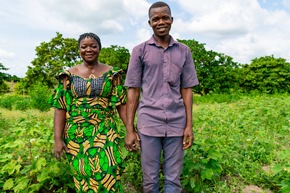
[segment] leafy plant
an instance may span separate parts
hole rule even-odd
[[[196,97],[196,103],[193,107],[193,113],[195,140],[193,146],[185,152],[184,165],[181,177],[183,190],[184,193],[199,192],[207,193],[218,192],[241,192],[245,185],[256,185],[266,191],[289,193],[289,171],[290,166],[289,159],[290,111],[290,94],[265,95],[259,95],[255,93],[229,96],[212,94]],[[10,114],[2,112],[12,111],[0,109],[0,189],[7,192],[52,192],[74,192],[74,186],[67,161],[59,162],[52,156],[53,136],[52,112],[38,112],[33,115],[32,110],[18,111],[19,115],[10,116]],[[124,147],[125,128],[117,117],[119,127],[122,140],[121,149],[126,165],[126,173],[122,175],[122,184],[126,193],[135,193],[142,192],[142,173],[139,153],[128,153]],[[20,100],[15,96],[9,96],[8,100]],[[162,181],[165,177],[161,175],[160,191],[163,187]]]
[[[290,92],[290,84],[289,86],[290,78],[290,63],[285,61],[287,59],[280,58],[276,58],[273,56],[263,56],[265,57],[256,58],[252,60],[251,64],[243,66],[241,73],[241,87],[247,92],[254,90],[257,90],[261,92],[266,93],[272,94],[277,92],[280,93],[285,93]]]
[[[205,189],[206,186],[212,186],[215,182],[219,180],[219,177],[222,171],[222,168],[220,164],[220,160],[222,159],[222,155],[219,150],[215,148],[215,142],[208,138],[201,141],[194,142],[193,147],[185,152],[184,165],[182,174],[181,178],[183,187],[189,192],[200,192]]]
[[[47,86],[40,84],[36,84],[32,89],[29,94],[30,94],[32,107],[41,111],[47,111],[51,108],[49,104],[48,105],[48,101],[52,93],[50,92]]]
[[[27,119],[20,119],[12,125],[13,129],[13,133],[4,133],[4,137],[0,138],[1,142],[0,151],[0,166],[1,182],[0,187],[4,190],[23,193],[36,192],[42,190],[58,192],[65,192],[72,189],[73,186],[71,178],[70,170],[67,163],[61,162],[57,162],[52,156],[51,150],[52,150],[52,121],[41,121],[32,117]]]

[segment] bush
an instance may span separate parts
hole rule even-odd
[[[31,108],[31,98],[29,97],[22,97],[22,98],[21,100],[17,100],[15,103],[15,109],[18,110],[27,110]]]
[[[290,63],[286,62],[286,59],[280,58],[275,58],[271,56],[262,57],[253,59],[251,64],[243,66],[241,70],[242,77],[241,82],[241,86],[246,92],[250,92],[256,90],[260,92],[269,94],[278,93],[290,93]]]
[[[46,111],[48,111],[51,107],[48,103],[48,101],[51,95],[51,93],[47,86],[44,86],[40,84],[38,84],[32,88],[29,94],[31,98],[32,102],[31,100],[32,107],[39,110],[43,112]]]

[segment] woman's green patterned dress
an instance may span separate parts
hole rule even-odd
[[[64,131],[64,140],[69,150],[67,157],[72,167],[74,181],[77,192],[97,192],[101,193],[122,192],[122,188],[120,182],[120,176],[124,170],[124,165],[122,161],[119,146],[120,139],[114,118],[114,107],[126,103],[126,91],[122,84],[122,79],[120,74],[120,70],[114,67],[100,77],[87,79],[72,74],[68,71],[64,70],[57,76],[59,83],[50,101],[53,108],[66,109],[66,125]]]

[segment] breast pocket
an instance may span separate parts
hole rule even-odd
[[[170,85],[175,87],[180,85],[180,81],[182,72],[183,71],[183,67],[178,64],[172,63],[171,63],[169,71],[169,75],[168,80],[169,85]]]

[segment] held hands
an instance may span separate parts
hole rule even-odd
[[[194,135],[191,127],[187,127],[184,129],[183,142],[183,148],[184,150],[189,148],[191,147],[194,140]]]
[[[64,142],[62,141],[64,140],[58,139],[60,140],[55,140],[54,145],[54,156],[59,162],[61,159],[61,158],[65,159],[65,156],[64,151],[67,152],[68,152],[68,150]]]
[[[129,133],[127,132],[125,140],[125,146],[127,150],[128,151],[133,152],[131,151],[136,151],[140,149],[140,138],[138,134],[134,131]]]

